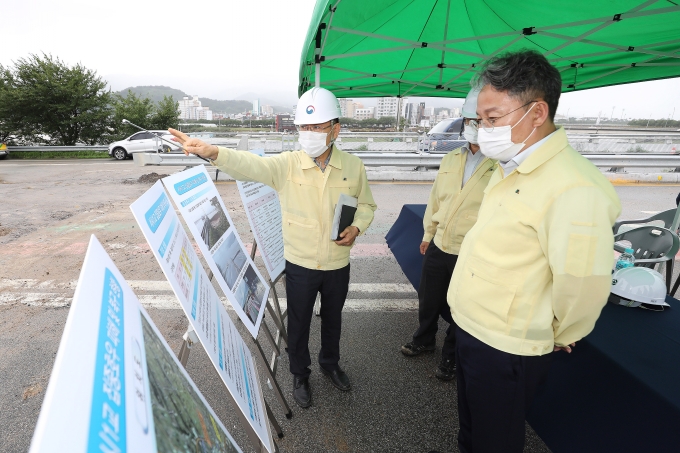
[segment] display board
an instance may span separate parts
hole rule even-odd
[[[267,450],[273,452],[271,435],[254,361],[250,352],[237,330],[201,264],[192,244],[171,204],[169,197],[159,180],[150,189],[131,205],[131,209],[154,254],[205,350],[231,395]]]
[[[242,452],[231,435],[217,417],[177,359],[100,243],[92,235],[88,248],[31,445],[30,452],[118,452],[197,451]]]
[[[284,247],[282,231],[282,219],[280,203],[276,190],[269,186],[258,182],[251,182],[237,181],[237,186],[256,242],[271,281],[275,281],[285,268]]]
[[[270,288],[247,252],[218,191],[208,174],[204,166],[200,165],[164,178],[163,183],[188,226],[198,245],[218,284],[252,336],[256,339],[265,310]]]

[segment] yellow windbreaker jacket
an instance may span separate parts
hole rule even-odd
[[[486,189],[477,222],[468,233],[463,243],[448,293],[448,301],[454,318],[459,327],[494,348],[512,354],[530,356],[551,353],[554,345],[563,346],[579,340],[591,332],[610,291],[613,254],[613,224],[620,213],[620,202],[614,189],[598,169],[569,145],[564,129],[559,129],[517,168],[504,178],[500,165],[494,173]]]
[[[218,158],[213,162],[217,167],[237,180],[246,181],[258,181],[274,188],[279,194],[282,212],[282,224],[285,259],[297,265],[310,269],[333,270],[345,267],[349,262],[350,247],[337,245],[330,238],[335,207],[342,192],[358,198],[358,205],[353,224],[363,234],[371,223],[377,206],[374,202],[362,161],[357,157],[342,151],[334,146],[329,164],[323,173],[304,151],[285,152],[271,157],[261,157],[246,151],[240,151],[220,147]]]
[[[477,220],[478,211],[484,195],[484,191],[497,164],[488,158],[483,158],[465,186],[461,188],[467,154],[460,148],[449,153],[443,158],[437,175],[431,191],[423,222],[424,230],[423,241],[429,242],[433,239],[438,248],[449,254],[458,254],[464,237]]]

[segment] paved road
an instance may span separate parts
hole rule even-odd
[[[105,246],[125,277],[130,281],[169,344],[177,351],[187,324],[127,206],[152,185],[147,175],[152,171],[170,173],[180,169],[137,167],[131,162],[71,161],[0,162],[0,384],[0,452],[27,451],[68,311],[89,236],[94,233]],[[414,359],[404,358],[397,350],[415,329],[417,300],[414,293],[383,240],[404,203],[425,203],[431,185],[425,184],[371,184],[379,208],[374,223],[351,252],[352,283],[344,321],[342,364],[353,379],[354,389],[349,393],[339,393],[315,368],[311,379],[315,405],[309,410],[294,409],[294,418],[286,421],[270,390],[264,390],[287,435],[279,444],[283,452],[356,451],[456,451],[455,438],[457,427],[455,383],[440,383],[434,376],[438,353]],[[195,347],[187,369],[203,393],[246,452],[252,450],[227,401],[218,378],[201,347]],[[617,186],[624,208],[622,217],[635,218],[673,207],[679,186]],[[253,240],[234,183],[217,183],[233,221],[246,243]],[[549,451],[528,426],[527,452]],[[279,379],[291,402],[287,357],[280,361]],[[319,350],[319,319],[313,321],[311,351]]]

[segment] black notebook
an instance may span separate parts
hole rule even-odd
[[[341,233],[349,226],[353,223],[355,214],[357,209],[358,199],[345,194],[341,194],[335,209],[332,231],[331,232],[331,240],[336,241],[343,239],[338,235]]]

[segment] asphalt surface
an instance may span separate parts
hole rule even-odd
[[[28,449],[68,312],[68,300],[72,295],[90,234],[96,234],[128,281],[160,281],[165,280],[127,206],[151,186],[149,172],[170,173],[181,170],[164,167],[135,167],[131,161],[9,161],[0,162],[0,409],[0,452],[20,452]],[[347,311],[343,318],[342,365],[352,380],[353,391],[344,393],[332,387],[313,360],[311,382],[314,405],[306,411],[293,405],[287,357],[280,358],[278,378],[295,415],[288,421],[272,392],[263,384],[264,393],[286,435],[278,444],[282,452],[399,452],[458,451],[455,440],[457,431],[456,382],[441,382],[433,376],[441,351],[415,358],[405,358],[398,350],[416,328],[415,295],[383,239],[405,203],[426,203],[431,184],[378,183],[370,185],[379,208],[374,223],[353,249],[351,259],[351,282],[355,285],[349,296],[357,309]],[[193,347],[187,370],[201,391],[244,451],[253,451],[225,395],[224,388],[201,346]],[[673,207],[680,186],[666,185],[638,186],[616,186],[623,205],[623,218],[640,218]],[[178,351],[187,322],[182,310],[148,308],[150,315],[174,351]],[[246,244],[253,238],[234,183],[217,183],[233,221]],[[550,451],[528,425],[526,452]],[[313,318],[310,345],[313,356],[319,348],[319,318]],[[385,310],[380,302],[396,301],[395,309]],[[141,289],[138,295],[155,294],[153,290]],[[445,329],[441,323],[439,345]]]

